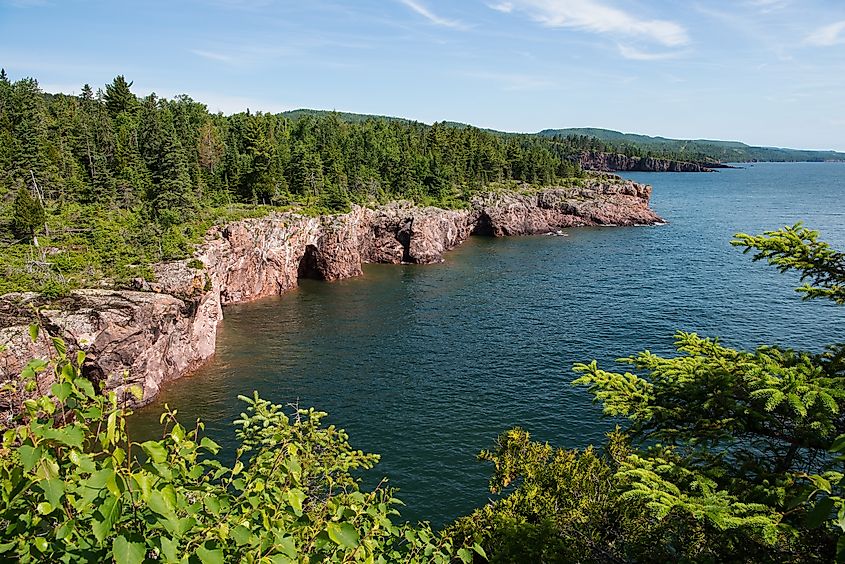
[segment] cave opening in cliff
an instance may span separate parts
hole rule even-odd
[[[486,212],[482,212],[479,217],[476,224],[471,232],[472,235],[485,236],[493,236],[494,232],[492,220]]]
[[[300,260],[298,268],[298,278],[312,279],[317,280],[324,280],[325,278],[319,266],[318,256],[319,252],[316,246],[312,245],[307,245],[303,255]]]

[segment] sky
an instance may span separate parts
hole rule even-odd
[[[168,0],[0,0],[0,64],[12,79],[35,77],[46,92],[78,93],[85,82],[100,88],[120,73],[132,81],[135,94],[188,95],[216,112],[269,111],[309,108],[400,116],[428,123],[448,120],[508,131],[533,132],[548,128],[593,127],[678,138],[736,140],[756,145],[845,151],[845,0]]]

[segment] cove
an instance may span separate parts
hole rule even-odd
[[[186,423],[201,416],[208,434],[231,449],[234,443],[231,423],[242,409],[236,397],[256,390],[270,400],[329,411],[331,422],[348,429],[354,447],[382,454],[382,462],[365,478],[371,485],[386,475],[406,505],[402,517],[443,523],[485,502],[489,468],[475,460],[476,452],[491,445],[498,433],[517,425],[556,445],[579,448],[600,440],[613,423],[603,418],[584,390],[570,386],[572,363],[595,358],[609,367],[614,359],[647,348],[657,353],[669,353],[676,328],[721,337],[728,346],[748,347],[771,342],[814,350],[843,337],[842,310],[825,303],[802,303],[792,289],[798,280],[752,261],[728,244],[735,231],[758,232],[802,220],[839,248],[845,247],[845,164],[763,164],[711,174],[629,173],[626,177],[653,185],[652,208],[671,223],[658,227],[569,229],[566,237],[471,238],[438,265],[366,265],[363,277],[327,283],[304,280],[300,287],[283,296],[227,307],[215,357],[197,373],[167,385],[155,402],[133,415],[134,438],[154,434],[164,402],[178,408]]]

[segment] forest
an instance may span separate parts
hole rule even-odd
[[[183,95],[170,100],[151,94],[141,97],[132,92],[132,83],[121,76],[96,91],[86,84],[79,95],[45,94],[32,77],[11,82],[5,72],[0,73],[0,242],[7,248],[0,262],[0,292],[37,289],[49,294],[105,279],[118,284],[145,273],[146,264],[187,256],[212,223],[287,208],[310,214],[345,211],[350,204],[371,205],[399,199],[444,207],[465,207],[475,193],[493,184],[511,182],[549,185],[583,174],[564,144],[533,136],[506,136],[469,127],[423,124],[386,118],[369,118],[352,123],[335,113],[286,116],[249,111],[229,116],[210,113],[205,105]]]

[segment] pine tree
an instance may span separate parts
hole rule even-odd
[[[124,75],[118,75],[111,84],[106,85],[106,91],[104,98],[108,112],[112,117],[116,117],[120,112],[132,112],[136,109],[138,104],[137,99],[130,89],[133,82],[126,82]]]

